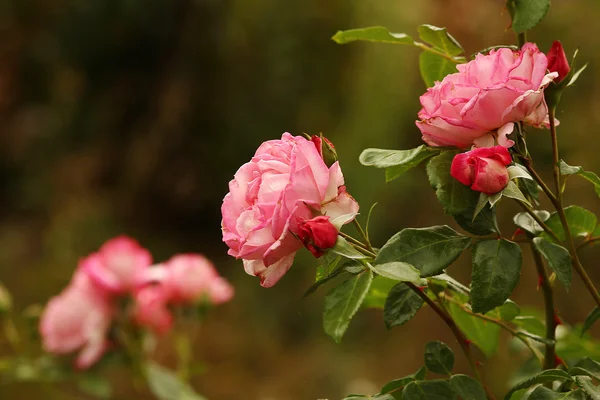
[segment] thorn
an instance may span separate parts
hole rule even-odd
[[[464,341],[467,346],[470,346],[472,343],[472,341],[468,339],[465,339]]]
[[[538,274],[538,278],[537,289],[538,291],[542,285],[542,284],[544,280],[544,278],[542,274]]]
[[[426,291],[424,290],[427,289],[427,286],[418,286],[418,289],[422,292]]]
[[[555,367],[558,367],[560,365],[565,365],[564,361],[559,357],[560,356],[555,355]]]
[[[563,325],[563,323],[559,316],[558,317],[557,313],[555,309],[554,318],[554,322],[555,326],[562,325]]]
[[[479,367],[483,366],[483,363],[479,361],[476,361],[477,368],[478,367]]]
[[[511,238],[511,240],[514,240],[517,236],[525,233],[521,228],[517,228],[515,232],[513,234]]]

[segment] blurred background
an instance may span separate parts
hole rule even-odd
[[[341,345],[336,345],[322,330],[323,289],[305,300],[301,296],[314,279],[316,261],[303,253],[288,274],[273,289],[260,288],[258,279],[244,274],[241,262],[228,257],[220,233],[220,204],[236,168],[249,160],[260,143],[288,132],[324,133],[337,146],[349,190],[366,211],[376,201],[371,230],[378,246],[399,229],[454,222],[442,212],[421,167],[386,185],[383,171],[361,167],[357,156],[365,147],[410,148],[420,145],[420,133],[414,124],[424,86],[418,72],[418,51],[409,47],[361,43],[339,46],[329,39],[337,30],[376,25],[413,35],[422,22],[445,27],[460,41],[468,55],[491,45],[516,43],[502,0],[343,0],[0,0],[0,280],[12,291],[17,311],[35,303],[43,304],[67,284],[79,258],[98,248],[105,240],[122,233],[134,236],[161,261],[176,252],[201,252],[210,257],[236,288],[236,299],[212,312],[194,343],[195,358],[206,362],[207,370],[193,379],[193,387],[210,399],[338,399],[351,392],[375,393],[383,382],[415,371],[422,363],[423,345],[434,338],[446,341],[457,350],[457,371],[469,371],[448,329],[426,308],[404,327],[386,331],[380,310],[364,310],[357,315]],[[599,2],[592,0],[554,0],[547,18],[528,36],[546,52],[553,39],[560,39],[570,55],[578,47],[581,60],[591,63],[575,86],[565,94],[559,110],[561,155],[567,162],[599,172],[600,68]],[[569,297],[558,288],[558,310],[565,321],[582,322],[593,303],[576,276]],[[507,351],[509,338],[504,336],[497,356],[483,363],[497,393],[523,360]],[[24,383],[0,387],[0,399],[34,399],[87,398],[73,392],[66,398],[44,385]],[[533,265],[526,250],[521,283],[512,297],[523,306],[540,308],[541,300]],[[550,178],[550,149],[547,131],[530,133],[530,145],[543,176]],[[593,211],[600,211],[594,190],[583,181],[571,179],[566,203],[576,202]],[[599,248],[587,248],[582,256],[591,276],[600,283]],[[513,232],[512,215],[518,210],[506,201],[500,205],[500,226],[507,237]],[[468,254],[448,271],[466,284],[469,280]],[[132,398],[126,375],[117,389],[118,398]],[[173,354],[162,350],[156,358],[167,367],[173,364]],[[0,344],[0,355],[11,351]]]

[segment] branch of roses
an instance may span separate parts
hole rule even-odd
[[[546,333],[546,338],[551,341],[545,344],[545,353],[543,365],[544,369],[551,369],[555,368],[555,358],[556,360],[555,343],[556,338],[555,333],[557,324],[556,322],[554,300],[553,289],[549,281],[544,262],[540,253],[536,250],[531,241],[530,240],[530,245],[533,256],[538,274],[541,279],[541,286],[543,294],[545,307]]]
[[[444,300],[451,302],[459,306],[462,310],[471,315],[478,318],[495,324],[499,326],[508,332],[514,337],[521,341],[531,352],[538,360],[541,366],[543,363],[543,356],[538,349],[533,346],[528,338],[524,337],[515,329],[506,323],[502,321],[483,314],[475,313],[468,307],[464,304],[458,301],[452,297],[446,295],[442,293]]]
[[[600,308],[600,295],[582,265],[577,254],[577,249],[574,242],[563,207],[562,199],[561,180],[561,176],[559,166],[559,156],[555,118],[555,108],[550,108],[548,112],[553,153],[553,168],[556,191],[556,202],[555,207],[566,235],[567,242],[572,259],[574,267],[590,293]]]
[[[426,303],[427,303],[446,324],[450,329],[459,343],[472,369],[476,379],[480,381],[485,389],[489,399],[494,400],[496,399],[483,380],[480,372],[475,361],[471,351],[470,342],[454,321],[449,314],[445,311],[420,288],[411,282],[403,282]],[[362,247],[362,251],[366,254],[371,253],[375,258],[376,254],[367,249],[367,245],[354,238],[352,238],[346,234],[340,232],[340,235],[351,242],[358,249]],[[360,225],[357,221],[356,225]]]

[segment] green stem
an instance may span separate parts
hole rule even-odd
[[[517,38],[518,46],[521,47],[527,42],[527,39],[526,32],[522,32],[517,35]]]
[[[537,172],[533,167],[531,160],[529,158],[523,157],[522,160],[523,164],[530,174],[542,189],[542,190],[554,205],[556,205],[556,197]]]
[[[425,51],[427,51],[442,57],[456,64],[459,64],[467,62],[464,58],[460,57],[461,58],[454,57],[450,55],[437,50],[424,44],[425,43],[417,42],[415,40],[414,45],[417,47]]]
[[[367,247],[367,249],[373,252],[373,249],[368,236],[365,231],[357,220],[356,217],[353,221],[353,223],[357,230]]]
[[[555,206],[565,233],[566,239],[573,264],[573,266],[597,304],[600,308],[600,295],[594,285],[581,263],[578,256],[577,251],[566,217],[563,207],[562,199],[561,180],[559,165],[559,157],[557,135],[555,121],[555,109],[551,108],[548,113],[549,119],[553,153],[553,168],[556,191],[556,201]]]
[[[556,353],[555,350],[555,342],[556,338],[555,334],[557,323],[556,324],[555,311],[553,289],[549,281],[544,262],[540,253],[535,248],[532,243],[530,243],[531,249],[538,274],[541,279],[541,286],[543,294],[545,307],[546,331],[546,338],[552,341],[545,344],[545,353],[543,365],[544,369],[551,369],[555,368]]]

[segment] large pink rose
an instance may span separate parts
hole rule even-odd
[[[75,363],[78,368],[85,369],[89,367],[101,358],[109,345],[106,336],[110,327],[113,314],[113,308],[108,297],[101,291],[97,289],[84,272],[80,268],[69,286],[60,294],[52,298],[47,305],[40,320],[40,331],[45,351],[58,354],[66,354],[81,349]]]
[[[230,192],[225,196],[222,207],[222,222],[223,240],[230,247],[229,254],[243,260],[245,269],[248,274],[260,276],[262,286],[271,287],[282,277],[292,264],[295,253],[304,245],[297,237],[299,222],[313,218],[312,209],[330,217],[330,221],[338,228],[352,220],[358,212],[358,204],[345,190],[343,177],[338,161],[328,168],[314,143],[302,137],[284,133],[281,139],[268,141],[261,145],[250,162],[243,165],[236,173],[229,185]]]
[[[87,257],[83,266],[85,270],[96,284],[108,291],[118,294],[124,294],[134,289],[135,283],[135,277],[152,264],[152,257],[149,251],[140,246],[137,241],[126,236],[119,236],[108,241],[103,245],[97,253],[94,253]]]
[[[513,144],[506,139],[506,135],[512,132],[514,122],[522,121],[536,127],[547,124],[548,112],[544,97],[543,90],[559,74],[547,72],[548,62],[547,57],[532,43],[526,43],[519,52],[504,48],[493,50],[487,55],[478,54],[474,60],[457,66],[458,73],[450,74],[420,97],[422,108],[418,115],[420,120],[415,123],[421,131],[425,142],[432,146],[451,146],[461,148],[467,148],[474,144],[479,147],[490,147],[496,143],[509,147]]]

